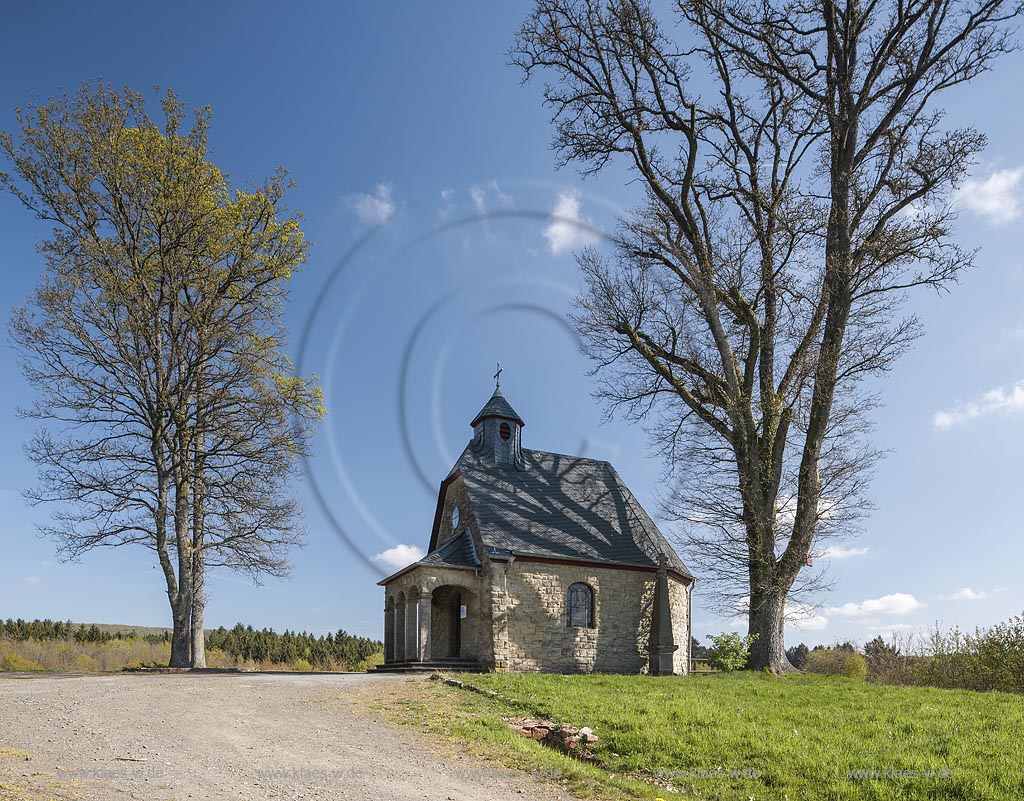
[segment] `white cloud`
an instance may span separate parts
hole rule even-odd
[[[455,194],[453,189],[446,187],[441,190],[440,194],[443,205],[439,211],[439,216],[443,219],[447,219],[454,205],[454,196]]]
[[[837,559],[842,559],[866,555],[869,551],[869,547],[857,548],[846,548],[842,546],[831,546],[820,554],[820,558]]]
[[[487,213],[486,200],[486,194],[485,190],[477,186],[472,186],[469,191],[475,207],[478,213],[482,215]]]
[[[828,624],[828,619],[825,615],[816,613],[816,608],[805,604],[787,602],[785,609],[786,623],[799,630],[806,630],[815,631],[824,629]]]
[[[1024,342],[1024,324],[1007,330],[1003,332],[1002,339],[1007,342],[1014,343],[1020,343]]]
[[[397,205],[393,199],[391,185],[386,183],[379,183],[373,195],[363,193],[348,197],[348,203],[360,221],[369,224],[384,224],[391,220],[397,210]]]
[[[879,636],[886,641],[891,641],[898,634],[912,631],[917,628],[915,625],[907,623],[890,623],[885,625],[871,624],[865,627],[871,630],[872,635]]]
[[[374,561],[380,562],[397,570],[405,567],[419,560],[424,556],[424,552],[418,547],[414,545],[400,544],[376,554],[373,558]]]
[[[911,220],[915,220],[925,213],[930,213],[933,209],[926,204],[916,203],[911,203],[904,208],[902,212],[903,216]]]
[[[823,614],[819,614],[816,606],[800,602],[786,601],[784,614],[786,625],[799,630],[811,630],[815,631],[823,629],[828,625],[829,619]],[[737,614],[726,621],[730,627],[746,627],[748,619],[749,596],[742,596],[736,603]]]
[[[475,208],[478,214],[485,216],[488,212],[488,201],[492,200],[501,208],[510,208],[514,206],[514,200],[511,195],[504,192],[496,180],[492,180],[483,185],[475,185],[470,187],[469,192]]]
[[[913,628],[912,624],[883,622],[875,615],[901,615],[926,607],[924,603],[917,600],[912,594],[894,593],[875,599],[868,599],[858,603],[849,602],[841,606],[821,609],[813,605],[795,601],[787,601],[785,607],[785,622],[787,627],[801,631],[820,631],[828,627],[834,616],[857,618],[859,623],[869,629],[882,628],[887,635],[896,631]],[[737,615],[725,621],[729,627],[742,629],[746,626],[749,596],[744,596],[736,602]]]
[[[957,193],[956,200],[991,224],[1000,225],[1009,223],[1019,218],[1022,212],[1022,180],[1024,180],[1024,166],[1012,169],[997,170],[984,180],[967,179]]]
[[[574,189],[558,194],[549,222],[542,235],[548,240],[550,252],[556,255],[594,242],[598,238],[590,220],[581,214],[581,202],[578,194]]]
[[[917,600],[912,594],[904,593],[894,593],[875,599],[868,599],[858,603],[850,602],[838,607],[831,607],[828,613],[850,617],[858,617],[875,614],[905,614],[923,608],[925,604]]]
[[[983,599],[987,596],[986,592],[980,590],[976,590],[970,587],[963,587],[952,594],[949,598],[949,600],[978,600]]]
[[[783,531],[791,530],[794,525],[797,511],[797,496],[790,494],[777,497],[776,505],[776,519],[778,528]],[[820,498],[818,505],[818,517],[822,520],[831,520],[837,511],[841,511],[841,505],[837,500],[828,496]]]
[[[502,191],[500,187],[496,181],[493,180],[489,182],[488,186],[490,190],[494,195],[500,207],[510,208],[515,204],[512,196]]]
[[[42,580],[40,578],[33,576],[27,576],[23,579],[25,583],[33,585],[37,585],[42,583]]]
[[[932,421],[934,427],[941,430],[947,430],[968,420],[991,414],[1010,415],[1024,413],[1024,379],[1012,385],[1009,390],[1003,387],[996,388],[984,393],[974,400],[959,405],[947,410],[941,410],[934,415]]]

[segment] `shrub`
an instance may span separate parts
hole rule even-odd
[[[96,660],[87,654],[84,653],[77,656],[73,662],[74,670],[80,672],[96,672],[100,671],[100,665]]]
[[[854,647],[848,643],[843,644],[829,647],[817,646],[808,653],[803,669],[807,672],[830,675],[842,675],[847,657],[855,653]]]
[[[205,652],[207,668],[232,668],[237,666],[236,660],[220,648],[207,648]]]
[[[309,661],[303,658],[298,658],[292,662],[292,670],[296,671],[305,672],[311,671],[313,667]]]
[[[350,666],[349,669],[354,672],[364,672],[372,670],[375,667],[384,663],[384,653],[378,652]]]
[[[31,672],[44,670],[44,667],[37,662],[26,658],[16,653],[9,653],[0,659],[0,671],[7,672]]]
[[[876,683],[895,684],[910,684],[913,680],[913,662],[909,652],[913,646],[910,637],[904,637],[901,642],[894,634],[891,641],[887,643],[880,635],[864,645],[863,651],[868,667],[868,680]]]
[[[712,644],[708,651],[708,663],[714,669],[729,672],[742,669],[748,661],[750,648],[758,635],[750,635],[743,637],[734,632],[724,632],[718,635],[706,635]]]
[[[867,661],[860,653],[851,653],[845,659],[843,665],[843,674],[848,678],[860,681],[866,680],[868,671]]]

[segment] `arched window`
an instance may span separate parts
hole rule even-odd
[[[593,592],[588,585],[581,583],[575,583],[569,586],[567,597],[567,625],[571,627],[592,628],[594,624],[594,613]]]

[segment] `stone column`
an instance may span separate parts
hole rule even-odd
[[[418,604],[418,593],[414,590],[409,592],[406,603],[405,610],[405,652],[407,661],[421,661],[419,657],[418,642],[417,612]]]
[[[673,654],[679,647],[674,643],[667,575],[667,557],[662,553],[658,554],[658,568],[655,583],[650,630],[649,651],[649,675],[673,675]]]
[[[428,663],[431,659],[431,610],[432,598],[431,593],[425,592],[420,594],[419,603],[419,647],[420,661]]]
[[[385,662],[388,663],[395,661],[394,605],[393,599],[387,598],[384,613],[384,632]]]
[[[395,661],[401,662],[409,658],[406,651],[406,640],[405,627],[407,604],[404,594],[400,593],[395,603],[393,612],[394,624],[393,622],[394,642],[393,650]]]

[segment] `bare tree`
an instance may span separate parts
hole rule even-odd
[[[0,147],[14,166],[14,175],[0,174],[0,182],[41,219],[54,223],[53,235],[40,245],[48,270],[26,306],[16,310],[8,327],[38,401],[25,413],[45,422],[27,450],[40,469],[40,484],[28,497],[56,505],[49,531],[73,559],[97,547],[142,544],[156,552],[173,616],[171,665],[202,664],[203,569],[209,560],[254,574],[285,570],[284,550],[298,540],[287,486],[295,456],[303,452],[311,422],[322,412],[318,388],[291,374],[281,347],[280,306],[290,274],[305,260],[306,247],[296,217],[282,207],[287,180],[280,172],[259,187],[232,193],[223,174],[206,159],[207,108],[198,110],[190,131],[181,131],[185,106],[169,91],[161,101],[165,122],[160,128],[148,117],[140,94],[90,85],[18,114],[19,140],[4,132]]]
[[[682,520],[719,603],[745,606],[755,643],[750,665],[788,671],[782,630],[791,593],[821,588],[823,575],[806,571],[822,538],[850,533],[869,506],[864,491],[877,455],[867,437],[872,397],[862,389],[863,377],[886,371],[919,333],[916,319],[898,317],[908,289],[947,286],[973,259],[950,242],[950,194],[985,142],[974,129],[943,130],[935,95],[979,75],[1012,46],[1005,23],[1021,12],[1020,2],[941,0],[763,3],[678,0],[671,5],[688,41],[673,42],[646,0],[540,0],[520,31],[511,58],[528,79],[543,70],[557,78],[543,90],[552,111],[559,164],[577,163],[585,175],[600,172],[613,158],[624,157],[644,187],[645,202],[619,223],[611,254],[588,248],[577,258],[588,284],[575,320],[603,379],[600,391],[612,407],[646,423],[663,452],[674,484],[666,505]]]

